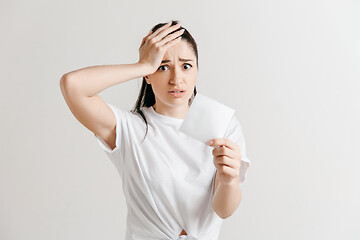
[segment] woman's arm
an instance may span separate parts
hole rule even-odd
[[[212,152],[214,156],[214,164],[217,170],[216,169],[214,192],[212,200],[212,206],[214,211],[223,219],[230,217],[234,213],[238,207],[242,199],[242,192],[239,186],[240,176],[240,162],[242,157],[240,149],[240,146],[235,143],[229,139],[225,138],[216,138],[210,140],[207,144],[213,147],[215,147]]]
[[[242,199],[242,191],[239,186],[238,182],[235,181],[233,184],[227,184],[219,183],[219,186],[217,187],[213,196],[212,203],[213,210],[223,219],[225,219],[231,216],[236,210],[239,206],[240,203]]]
[[[150,68],[150,71],[148,64],[143,64],[138,62],[131,64],[105,65],[93,66],[84,68],[67,73],[62,76],[61,81],[61,86],[65,86],[71,88],[76,88],[77,92],[82,95],[87,97],[91,97],[101,92],[105,89],[123,82],[144,76],[152,73]]]
[[[60,81],[60,87],[65,100],[70,110],[79,122],[96,135],[102,138],[112,150],[116,147],[116,118],[109,106],[96,94],[109,87],[147,74],[148,72],[146,65],[137,63],[135,64],[110,65],[89,67],[64,74]]]

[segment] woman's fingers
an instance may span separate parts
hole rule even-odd
[[[159,41],[159,45],[162,46],[163,44],[166,48],[166,49],[172,46],[181,39],[180,36],[184,33],[185,29],[182,29],[170,34],[163,39],[164,40]],[[173,40],[175,41],[172,41]]]
[[[148,41],[153,38],[157,37],[161,37],[161,39],[165,36],[170,32],[174,30],[179,27],[180,27],[180,24],[176,24],[176,25],[170,27],[171,22],[170,22],[157,29],[155,32],[151,32],[151,31],[144,37],[141,44],[140,45],[139,50],[145,43],[145,41]],[[158,38],[157,38],[153,40],[156,42]],[[163,30],[168,30],[164,32],[163,31]],[[159,35],[160,33],[161,31],[161,35]]]
[[[142,40],[142,42],[139,48],[139,49],[145,44],[146,38],[152,34],[151,30],[148,34],[148,35],[145,36]]]
[[[173,22],[168,22],[170,23],[167,23],[161,27],[159,28],[154,32],[150,35],[150,39],[156,37],[159,33],[165,29],[169,28],[170,26],[171,28],[171,23]]]
[[[231,168],[237,168],[240,164],[239,162],[233,159],[226,156],[217,156],[219,157],[214,157],[213,160],[214,165],[218,168],[223,165],[225,165]]]
[[[161,27],[159,28],[154,32],[152,34],[151,38],[155,37],[155,35],[156,37],[158,33],[164,29],[168,27],[170,27],[171,23],[170,21],[169,23],[167,23]]]
[[[178,43],[181,39],[181,36],[179,36],[174,39],[170,41],[168,41],[165,45],[164,43],[165,50],[166,50],[171,47]]]
[[[149,40],[152,39],[153,39],[154,42],[158,42],[160,41],[167,35],[171,32],[179,28],[180,26],[180,24],[175,24],[177,25],[170,26],[170,27],[165,25],[162,27],[158,29],[151,35],[150,34]],[[161,31],[157,31],[161,29]],[[164,27],[166,28],[163,28]]]

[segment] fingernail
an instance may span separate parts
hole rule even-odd
[[[210,140],[205,144],[210,145],[214,144],[213,143],[213,142],[214,141]]]

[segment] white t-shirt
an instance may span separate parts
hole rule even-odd
[[[212,208],[212,198],[216,169],[213,162],[212,147],[178,131],[183,119],[166,116],[158,113],[151,107],[142,108],[148,123],[148,134],[143,142],[146,130],[146,124],[140,116],[128,110],[123,110],[113,105],[107,103],[115,114],[117,123],[116,128],[116,146],[113,150],[98,136],[94,134],[98,142],[116,167],[122,179],[123,192],[125,197],[128,211],[125,240],[168,240],[182,239],[186,236],[178,237],[183,228],[186,232],[188,239],[208,240],[218,240],[222,220]],[[236,143],[240,145],[243,158],[241,162],[240,185],[244,182],[247,169],[250,165],[250,161],[246,156],[245,144],[240,123],[234,115],[229,127],[225,136]]]

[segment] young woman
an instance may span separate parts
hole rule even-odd
[[[222,220],[232,215],[239,205],[242,197],[240,186],[244,181],[247,169],[250,165],[250,161],[246,156],[245,142],[239,120],[234,115],[224,138],[212,139],[214,144],[206,145],[182,133],[178,130],[196,94],[196,84],[198,68],[198,56],[197,45],[188,31],[180,26],[176,20],[165,24],[161,23],[153,27],[149,34],[144,37],[139,48],[139,62],[132,64],[109,65],[88,67],[64,74],[60,82],[61,90],[66,102],[74,116],[87,128],[94,133],[98,143],[111,160],[122,178],[123,190],[128,208],[126,234],[126,240],[171,239],[180,239],[217,240]],[[134,108],[130,111],[121,109],[102,100],[97,94],[109,87],[138,77],[143,77],[140,93]]]

